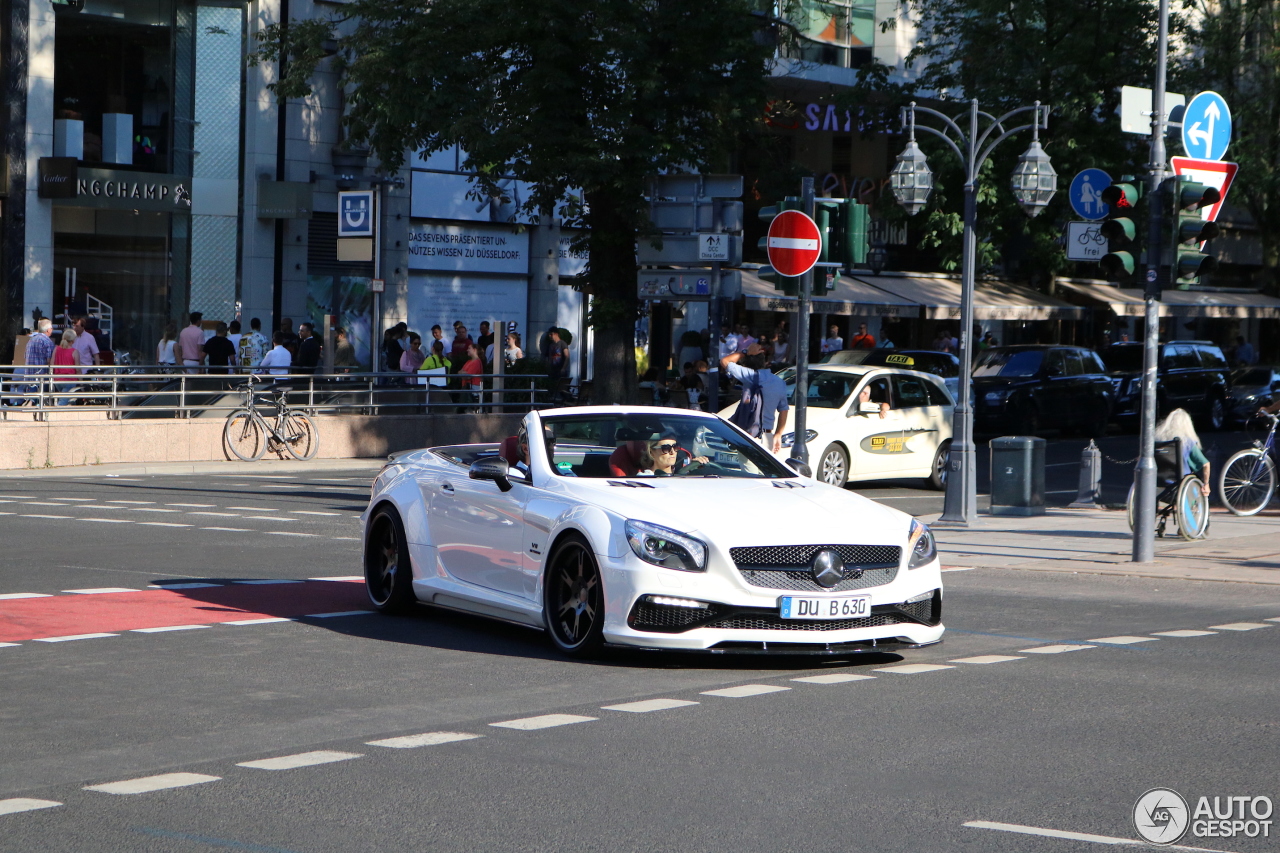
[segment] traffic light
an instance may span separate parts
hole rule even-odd
[[[800,281],[799,277],[789,277],[780,275],[769,265],[759,270],[758,274],[760,278],[773,284],[775,289],[792,296],[798,295]],[[799,198],[792,196],[786,198],[780,203],[761,208],[758,213],[758,218],[765,223],[770,223],[777,216],[784,211],[790,210],[803,211],[803,204]],[[768,246],[767,236],[760,238],[757,245],[760,250],[767,252]]]
[[[1102,191],[1101,200],[1109,206],[1107,217],[1099,229],[1101,235],[1107,238],[1109,252],[1099,260],[1100,267],[1106,274],[1120,278],[1131,276],[1135,270],[1140,252],[1138,237],[1139,231],[1136,220],[1136,206],[1141,196],[1141,183],[1114,183]]]
[[[832,286],[839,279],[839,270],[851,270],[857,266],[865,265],[869,248],[869,208],[851,199],[823,199],[815,200],[815,220],[823,237],[822,253],[819,259],[820,263],[840,265],[825,268],[833,273]],[[827,291],[826,276],[815,273],[814,286],[815,292]]]
[[[1196,182],[1185,176],[1175,176],[1163,182],[1172,201],[1173,276],[1180,281],[1179,289],[1187,289],[1203,274],[1213,271],[1217,265],[1216,259],[1200,250],[1200,244],[1218,235],[1220,230],[1215,222],[1203,219],[1199,212],[1201,208],[1215,204],[1221,200],[1219,189]]]

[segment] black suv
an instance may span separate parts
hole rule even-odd
[[[1045,428],[1079,429],[1092,436],[1104,436],[1111,414],[1113,399],[1112,385],[1102,362],[1092,350],[1071,346],[995,346],[977,353],[972,372],[976,427],[982,431],[1009,432],[1035,436]]]
[[[1160,345],[1157,379],[1157,416],[1163,416],[1173,409],[1182,408],[1199,420],[1204,427],[1213,430],[1221,429],[1227,420],[1231,386],[1229,365],[1220,348],[1208,341],[1175,341]],[[1126,426],[1136,426],[1140,415],[1143,344],[1139,342],[1116,343],[1100,352],[1113,384],[1116,400],[1114,415],[1117,422]]]

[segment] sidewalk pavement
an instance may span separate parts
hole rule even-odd
[[[1148,563],[1131,563],[1132,537],[1124,511],[1049,508],[1043,516],[1021,517],[980,515],[978,522],[969,529],[935,528],[943,568],[962,567],[1101,574],[1223,582],[1280,584],[1280,510],[1270,508],[1255,516],[1240,518],[1218,508],[1212,512],[1208,538],[1196,541],[1183,540],[1176,534],[1176,522],[1170,521],[1165,539],[1155,539],[1155,560]]]
[[[13,478],[59,478],[198,474],[305,474],[334,471],[369,471],[371,478],[383,465],[387,456],[369,458],[316,459],[309,461],[263,459],[257,462],[229,461],[124,463],[27,469],[0,469],[0,479]]]

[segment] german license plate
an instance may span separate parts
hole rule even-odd
[[[780,615],[782,619],[825,620],[838,620],[867,617],[870,613],[870,596],[847,596],[824,598],[813,598],[785,596],[780,598]]]

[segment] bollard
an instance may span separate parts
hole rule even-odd
[[[1101,454],[1092,438],[1087,446],[1082,450],[1077,499],[1068,506],[1075,508],[1088,508],[1095,509],[1099,508],[1097,501],[1100,496],[1101,464]]]

